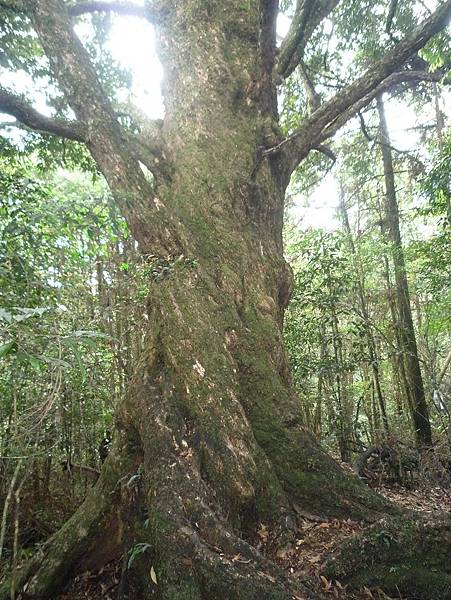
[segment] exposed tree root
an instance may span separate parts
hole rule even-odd
[[[425,516],[413,514],[400,517],[384,519],[350,539],[331,557],[326,569],[326,575],[347,583],[352,587],[379,587],[395,596],[404,595],[411,600],[449,600],[451,596],[451,518],[447,515]]]
[[[383,508],[391,506],[366,489],[361,482],[343,473],[335,462],[318,448],[308,434],[295,425],[292,429],[277,424],[280,414],[261,402],[261,407],[247,408],[248,418],[232,393],[230,403],[210,402],[207,411],[193,412],[184,404],[158,349],[152,347],[150,367],[138,370],[144,375],[134,381],[132,392],[119,408],[116,444],[106,462],[99,480],[83,504],[61,530],[54,535],[20,575],[16,588],[23,599],[53,599],[75,573],[88,569],[96,569],[114,558],[123,556],[124,568],[119,590],[121,598],[173,600],[231,600],[319,598],[301,582],[294,582],[249,543],[259,524],[263,522],[281,535],[281,546],[290,540],[296,525],[296,503],[330,514],[356,513],[357,518],[375,519]],[[269,415],[258,414],[266,406]],[[0,599],[8,598],[9,592],[5,591]]]
[[[151,379],[139,384],[146,406],[135,405],[135,414],[150,407],[154,420],[134,419],[127,422],[127,401],[122,408],[118,420],[122,423],[115,446],[104,467],[101,477],[81,507],[59,532],[55,534],[23,571],[16,586],[20,598],[53,599],[76,572],[97,569],[114,558],[123,557],[124,568],[118,594],[120,599],[197,600],[270,600],[317,599],[321,597],[308,583],[293,581],[249,543],[256,528],[263,520],[288,541],[296,520],[296,501],[311,508],[316,489],[320,500],[315,512],[334,513],[333,502],[323,503],[324,494],[335,487],[333,499],[341,488],[346,496],[336,506],[336,515],[342,515],[348,504],[348,515],[356,514],[373,522],[380,513],[375,509],[387,506],[395,515],[395,510],[351,477],[347,477],[331,459],[314,446],[308,434],[300,431],[283,433],[288,468],[285,475],[281,464],[274,465],[246,429],[244,438],[251,446],[235,441],[233,448],[241,448],[241,454],[233,453],[228,457],[234,467],[226,475],[231,487],[225,489],[222,477],[229,466],[217,452],[222,449],[220,436],[213,447],[202,431],[202,421],[195,422],[182,415],[167,375],[159,368]],[[450,594],[451,569],[447,561],[451,550],[451,521],[443,517],[427,519],[396,516],[379,522],[345,544],[329,564],[328,575],[354,586],[379,586],[389,591],[401,590],[413,598],[445,600]],[[0,600],[9,599],[9,589],[3,588]],[[262,484],[261,472],[271,483],[268,489]],[[314,487],[323,481],[324,489]]]

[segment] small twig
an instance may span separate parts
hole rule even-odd
[[[363,115],[361,111],[357,111],[357,115],[359,119],[362,133],[367,140],[369,142],[373,142],[373,138],[369,133],[367,129],[365,121]]]
[[[321,144],[320,144],[313,148],[313,149],[323,154],[327,157],[332,160],[333,164],[337,161],[337,157],[333,151],[329,148],[328,147]]]

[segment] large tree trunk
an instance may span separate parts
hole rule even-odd
[[[154,191],[143,182],[137,159],[124,147],[119,158],[104,155],[92,140],[92,152],[126,214],[133,233],[148,260],[149,291],[146,345],[126,400],[117,408],[116,442],[100,480],[78,512],[23,575],[29,597],[52,597],[74,568],[98,563],[133,548],[139,542],[150,543],[150,550],[134,561],[127,579],[141,597],[178,598],[292,598],[281,575],[247,543],[262,521],[286,535],[295,524],[296,508],[317,514],[373,519],[388,507],[386,502],[369,492],[359,480],[344,474],[302,427],[300,404],[292,389],[281,334],[283,314],[290,295],[291,274],[282,254],[283,199],[288,178],[277,158],[260,162],[261,148],[277,140],[276,92],[269,77],[274,43],[262,49],[255,33],[268,25],[258,23],[260,11],[237,0],[226,7],[185,1],[167,17],[158,32],[165,74],[166,114],[162,132],[171,160],[171,172],[157,180]],[[36,21],[44,48],[58,43],[46,24],[58,14],[51,2],[38,4]],[[98,550],[107,529],[110,546]],[[151,564],[155,570],[158,586],[148,576]],[[102,122],[102,137],[115,134]]]
[[[98,481],[79,510],[24,570],[17,587],[28,598],[54,598],[73,571],[94,567],[125,553],[134,558],[123,577],[121,597],[158,598],[163,600],[284,599],[313,596],[306,589],[289,580],[251,545],[257,526],[263,522],[289,540],[298,511],[372,521],[385,512],[396,513],[395,509],[354,477],[344,473],[303,428],[299,402],[292,389],[281,334],[283,314],[290,296],[291,274],[282,254],[283,199],[289,175],[277,153],[262,159],[262,149],[273,146],[281,139],[277,124],[276,92],[270,75],[274,60],[276,3],[271,1],[174,2],[161,18],[158,29],[160,53],[165,72],[166,113],[160,134],[165,146],[160,158],[168,166],[158,170],[158,159],[151,162],[157,177],[153,186],[146,181],[138,164],[143,155],[121,132],[111,107],[95,92],[94,75],[60,0],[30,1],[28,5],[41,42],[78,119],[91,125],[86,143],[112,190],[148,263],[149,298],[145,343],[128,394],[117,410],[115,442]]]

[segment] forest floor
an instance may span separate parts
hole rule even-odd
[[[266,555],[275,561],[294,579],[309,580],[320,598],[344,600],[391,600],[381,589],[365,589],[350,591],[338,581],[330,581],[321,574],[322,567],[328,555],[344,540],[362,529],[362,524],[349,520],[323,520],[313,515],[305,515],[300,521],[295,544],[288,548],[278,548],[272,537],[272,533],[263,523],[257,533],[258,539],[257,544]],[[117,562],[108,565],[97,573],[86,573],[76,578],[66,592],[60,596],[59,600],[115,600],[121,572],[121,564]],[[411,490],[398,486],[379,486],[375,489],[384,496],[406,509],[426,513],[451,510],[451,489],[429,488]],[[393,600],[410,600],[399,593]]]
[[[325,598],[357,600],[392,600],[382,590],[365,588],[352,592],[338,581],[330,581],[320,574],[326,559],[334,549],[342,543],[345,539],[362,530],[362,524],[349,520],[313,521],[305,518],[299,529],[299,538],[297,542],[295,551],[287,554],[279,550],[280,558],[278,562],[294,576],[301,579],[307,575],[317,582],[317,591],[323,594]],[[409,490],[400,486],[377,486],[376,490],[388,499],[406,509],[427,513],[451,510],[451,489],[431,488]],[[393,600],[411,600],[400,595]]]

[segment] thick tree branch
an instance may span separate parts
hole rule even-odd
[[[294,17],[290,28],[281,46],[277,63],[275,68],[276,74],[276,81],[280,82],[291,74],[302,59],[306,45],[317,26],[329,15],[340,0],[298,0]]]
[[[436,11],[433,15],[424,21],[413,34],[401,42],[381,60],[377,62],[361,77],[345,88],[311,115],[310,120],[315,121],[315,130],[322,130],[342,113],[354,104],[372,92],[379,84],[396,71],[415,53],[427,43],[429,39],[445,27],[451,14],[451,0],[446,0]]]
[[[106,2],[100,1],[88,0],[69,5],[68,10],[69,14],[74,17],[89,13],[100,12],[114,12],[121,15],[131,16],[146,17],[147,13],[146,9],[131,2],[121,1],[110,1]]]
[[[84,0],[79,2],[75,2],[67,7],[68,13],[73,17],[77,17],[86,14],[90,14],[98,12],[113,12],[120,15],[141,17],[153,20],[157,18],[161,12],[159,9],[155,9],[148,1],[144,7],[125,0],[114,0],[110,1],[94,0]],[[16,12],[24,12],[26,9],[25,4],[25,0],[0,0],[0,8],[4,8]]]
[[[426,44],[430,38],[440,31],[447,25],[451,12],[451,0],[446,0],[431,16],[421,23],[415,31],[401,42],[383,58],[375,63],[364,75],[344,88],[305,119],[300,128],[275,147],[266,151],[266,155],[283,150],[286,154],[291,168],[295,168],[314,146],[331,136],[350,118],[370,102],[376,94],[402,80],[416,76],[410,71],[405,71],[400,74],[394,74],[409,58]],[[429,78],[434,74],[427,74]]]
[[[403,82],[414,82],[427,81],[431,82],[440,80],[443,76],[443,72],[430,73],[422,71],[401,71],[390,75],[368,94],[362,98],[355,104],[351,106],[338,117],[335,121],[325,128],[319,138],[321,142],[331,137],[350,119],[366,106],[378,95],[386,91]]]
[[[20,123],[33,130],[43,133],[47,133],[75,141],[82,142],[86,142],[86,130],[80,123],[67,121],[61,119],[49,118],[40,113],[20,97],[0,87],[0,111],[15,117]]]
[[[98,129],[101,125],[102,120],[115,121],[113,108],[98,79],[95,67],[92,63],[87,52],[73,30],[72,24],[65,6],[62,0],[27,0],[27,13],[30,17],[43,48],[49,59],[54,74],[69,103],[79,119],[89,127],[92,139],[96,136]]]
[[[309,17],[309,15],[313,8],[314,0],[298,0],[295,13],[289,30],[281,46],[277,66],[277,71],[279,75],[283,76],[295,52],[303,40],[305,30]]]

